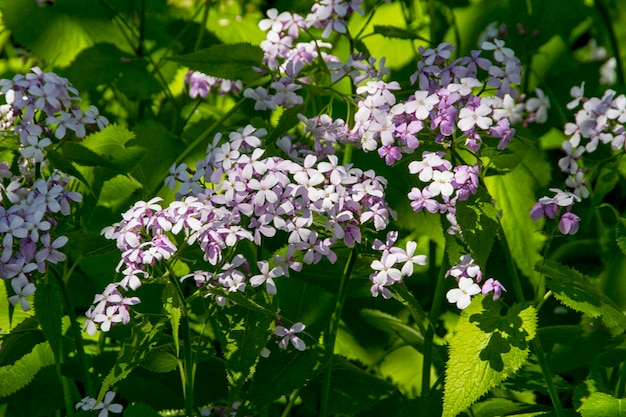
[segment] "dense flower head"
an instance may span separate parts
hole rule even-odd
[[[126,298],[117,292],[135,290],[150,276],[155,265],[174,256],[182,245],[196,245],[202,250],[208,271],[198,270],[181,278],[190,279],[221,305],[225,304],[224,293],[245,291],[250,288],[263,287],[270,295],[277,292],[275,280],[301,269],[302,265],[317,264],[324,258],[333,264],[338,259],[332,247],[340,243],[350,248],[361,242],[364,226],[379,231],[386,228],[395,213],[384,200],[387,180],[372,171],[340,164],[337,157],[331,154],[319,157],[313,152],[302,154],[295,160],[267,154],[268,150],[261,147],[261,139],[267,132],[249,125],[225,137],[219,133],[208,147],[206,158],[196,164],[195,169],[173,167],[167,183],[174,186],[179,183],[177,200],[162,208],[160,198],[138,202],[122,215],[121,221],[103,230],[104,237],[115,240],[122,256],[116,271],[123,275],[123,279],[108,290],[114,297],[103,294],[98,295],[90,312],[86,329],[93,333],[99,328],[106,332],[112,323],[126,323],[128,306],[140,301],[136,297]],[[287,244],[285,256],[251,262],[240,254],[231,259],[226,255],[244,239],[260,246],[264,239],[280,239]],[[410,244],[405,252],[393,254],[399,262],[425,262],[425,258],[415,258]],[[411,268],[407,265],[403,270],[410,275]]]
[[[185,85],[188,86],[189,92],[189,97],[194,98],[200,97],[206,99],[211,92],[216,91],[221,95],[225,95],[229,93],[236,95],[244,88],[241,80],[233,81],[212,76],[196,71],[188,71],[185,77]]]
[[[489,293],[493,293],[493,299],[496,300],[500,297],[502,292],[506,290],[500,282],[491,277],[482,283],[482,289],[480,285],[483,277],[480,266],[476,264],[470,253],[460,257],[460,263],[453,266],[446,272],[446,277],[452,276],[456,279],[458,287],[452,289],[447,292],[446,297],[451,304],[455,304],[461,311],[470,305],[472,296],[481,293],[485,295]]]
[[[5,104],[0,106],[0,135],[16,142],[14,160],[0,162],[0,277],[10,280],[14,293],[9,299],[13,305],[19,304],[23,310],[31,309],[27,297],[35,292],[35,277],[46,272],[46,265],[64,261],[66,257],[61,251],[68,241],[67,237],[54,235],[59,217],[71,215],[71,204],[82,201],[82,195],[70,189],[70,176],[50,168],[46,155],[48,147],[72,135],[79,139],[85,137],[88,129],[95,125],[101,129],[109,122],[92,106],[83,111],[78,106],[78,93],[65,78],[33,67],[27,75],[18,74],[12,79],[0,80],[0,95],[4,96]]]

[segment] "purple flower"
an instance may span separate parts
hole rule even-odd
[[[559,228],[561,233],[574,235],[578,232],[580,218],[574,214],[568,211],[562,215],[561,219],[559,222]]]

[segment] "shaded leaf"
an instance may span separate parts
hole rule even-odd
[[[223,44],[215,45],[197,52],[185,55],[169,58],[195,71],[197,71],[220,78],[227,79],[235,81],[240,80],[245,83],[251,82],[259,78],[259,74],[252,67],[262,67],[263,52],[260,47],[246,43],[238,43],[234,44]]]
[[[396,317],[390,314],[381,311],[369,309],[363,309],[360,313],[366,322],[378,329],[396,335],[408,344],[416,346],[417,345],[423,345],[424,339],[423,335],[417,330]]]
[[[164,373],[172,371],[178,368],[178,361],[177,357],[163,349],[154,349],[147,353],[146,357],[141,361],[141,366],[153,372],[158,373]]]
[[[141,403],[136,403],[131,405],[124,410],[124,417],[160,417],[161,415],[155,410],[151,407],[145,404]]]
[[[530,306],[523,309],[520,305],[515,305],[504,314],[502,304],[478,294],[467,309],[463,310],[455,331],[449,341],[450,355],[446,368],[443,413],[444,417],[455,416],[466,409],[492,388],[504,381],[522,367],[526,361],[530,351],[528,342],[536,336],[536,310]]]
[[[485,197],[479,195],[479,199],[473,199],[457,203],[456,215],[458,223],[463,233],[463,239],[468,246],[475,261],[478,265],[485,265],[491,251],[496,238],[498,234],[498,213],[492,202],[485,201]]]
[[[374,32],[381,35],[385,37],[392,38],[412,40],[422,40],[428,43],[428,40],[421,36],[409,30],[389,25],[374,25]]]
[[[61,356],[62,326],[63,308],[63,301],[58,283],[50,277],[38,281],[35,295],[34,305],[37,319],[56,359],[60,362]]]
[[[569,268],[557,262],[548,260],[543,265],[541,269],[549,278],[545,283],[552,291],[555,297],[563,304],[573,309],[584,313],[593,318],[601,317],[606,326],[621,333],[626,329],[626,317],[619,307],[596,287],[590,278],[571,268]]]

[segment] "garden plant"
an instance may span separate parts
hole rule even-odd
[[[626,386],[626,74],[622,57],[626,51],[626,4],[617,0],[275,0],[0,0],[0,417],[307,416],[553,416],[626,417],[622,407]]]

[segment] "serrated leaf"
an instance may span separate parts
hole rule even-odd
[[[153,372],[158,373],[164,373],[172,371],[178,368],[179,363],[177,357],[170,353],[162,349],[154,349],[147,353],[146,357],[141,361],[141,366]]]
[[[46,62],[48,66],[64,67],[70,63],[80,51],[100,41],[117,42],[124,42],[122,34],[113,22],[111,13],[98,2],[86,2],[79,0],[59,0],[55,2],[54,7],[39,7],[36,2],[7,0],[0,0],[0,7],[3,12],[3,22],[18,43],[32,51]]]
[[[263,52],[260,47],[246,43],[238,43],[234,44],[221,44],[212,46],[194,53],[170,58],[170,59],[183,65],[195,71],[197,71],[220,78],[227,79],[235,81],[240,80],[245,83],[252,82],[259,78],[259,74],[252,67],[262,67]]]
[[[428,42],[428,40],[409,30],[389,25],[374,25],[374,33],[379,34],[385,37],[391,38],[413,40],[420,40]]]
[[[231,396],[237,397],[239,391],[253,372],[253,368],[260,356],[261,351],[267,343],[270,336],[270,326],[274,320],[272,316],[238,305],[231,307],[228,311],[228,316],[221,320],[221,324],[228,327],[221,329],[226,332],[226,344],[223,348],[227,363],[227,373],[231,386]]]
[[[539,275],[533,267],[542,259],[541,251],[545,240],[544,236],[536,232],[540,225],[534,222],[528,213],[537,200],[534,192],[540,187],[547,185],[546,181],[550,179],[550,165],[545,162],[532,147],[527,147],[527,157],[512,171],[504,175],[490,176],[485,178],[485,183],[490,194],[495,201],[496,208],[503,213],[500,221],[515,262],[521,272],[534,283],[538,281]]]
[[[148,320],[144,318],[142,322],[135,322],[132,328],[132,334],[130,340],[126,341],[120,350],[115,365],[104,379],[99,393],[98,398],[102,398],[112,385],[126,378],[142,361],[145,358],[160,335],[161,324],[153,325]]]
[[[60,362],[61,356],[62,326],[63,308],[63,301],[58,283],[49,276],[47,280],[43,279],[38,282],[34,303],[36,316],[38,321],[56,359]]]
[[[423,345],[424,339],[423,335],[415,329],[396,317],[387,313],[381,311],[369,309],[362,309],[360,312],[365,321],[377,329],[396,335],[406,343],[414,346]]]
[[[463,311],[455,330],[449,341],[449,358],[446,368],[443,413],[444,417],[453,417],[465,410],[491,389],[512,375],[525,364],[530,351],[528,342],[535,337],[537,328],[536,317],[536,310],[530,306],[523,309],[520,305],[515,305],[503,314],[503,306],[489,297],[478,295],[473,300],[469,307]]]
[[[540,270],[550,278],[545,283],[552,291],[555,297],[563,304],[577,311],[582,312],[593,318],[601,317],[606,326],[621,333],[626,329],[626,317],[619,307],[596,287],[590,279],[579,272],[554,261],[546,260]]]
[[[579,413],[584,417],[603,417],[607,416],[616,417],[622,417],[626,416],[626,399],[622,398],[618,399],[606,393],[597,391],[594,380],[587,380],[576,389],[575,394],[575,403],[579,404],[576,408]]]
[[[478,265],[485,265],[498,233],[498,213],[492,202],[471,199],[457,204],[456,218],[463,234],[463,239],[468,246],[473,257]]]
[[[177,356],[180,357],[180,347],[179,332],[182,313],[181,309],[179,305],[180,304],[179,299],[173,288],[169,285],[167,285],[163,293],[164,300],[164,310],[168,313],[171,327],[172,327],[172,334]]]
[[[127,129],[116,124],[111,124],[104,129],[89,136],[83,140],[82,145],[95,153],[108,160],[117,169],[118,173],[128,173],[138,162],[142,158],[146,151],[143,147],[135,146],[128,146],[128,142],[134,138],[134,134]]]
[[[0,397],[4,397],[12,394],[16,392],[29,384],[40,370],[44,367],[55,364],[55,359],[49,344],[45,342],[36,345],[30,353],[28,353],[11,365],[0,367]]]

